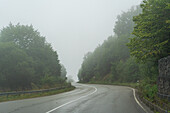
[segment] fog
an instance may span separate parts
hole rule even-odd
[[[140,4],[141,0],[0,0],[0,29],[7,25],[11,22],[14,24],[20,23],[26,25],[32,24],[42,35],[46,37],[47,42],[51,43],[53,49],[57,51],[61,63],[66,67],[67,71],[67,75],[71,75],[77,81],[77,74],[83,60],[83,55],[89,51],[92,51],[108,37],[108,36],[113,35],[113,29],[116,18],[119,13],[120,15],[122,11],[127,11],[131,6]]]

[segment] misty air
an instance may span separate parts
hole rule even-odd
[[[170,111],[170,34],[170,0],[33,0],[0,0],[0,12],[1,16],[0,27],[0,113],[169,113]]]

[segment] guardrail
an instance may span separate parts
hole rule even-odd
[[[170,103],[170,95],[160,94],[162,93],[157,93],[158,97],[163,99],[167,99]]]
[[[156,101],[154,105],[152,102],[151,102],[145,99],[141,93],[137,91],[137,94],[140,100],[144,103],[153,111],[160,113],[170,113],[170,106],[169,105],[164,103],[160,103],[159,101]]]
[[[0,93],[0,96],[4,96],[15,95],[28,94],[36,93],[47,92],[55,90],[58,90],[67,88],[69,87],[64,86],[62,87],[52,88],[48,89],[38,90],[28,91],[24,91],[12,92],[8,92]]]

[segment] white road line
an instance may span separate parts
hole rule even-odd
[[[138,100],[137,100],[135,92],[135,89],[131,88],[129,88],[133,90],[133,92],[134,98],[137,104],[147,113],[148,113],[146,109],[142,106]]]
[[[78,92],[74,93],[76,92],[72,92],[71,94],[72,94],[76,95],[86,91],[86,89],[85,89],[83,90],[82,90]],[[87,85],[82,85],[81,83],[81,86],[85,86]],[[87,87],[89,87],[88,85]],[[70,92],[69,94],[70,95]]]
[[[70,95],[74,94],[75,95],[83,92],[85,90],[80,90],[78,93],[76,90],[73,92],[67,92],[63,94],[66,95]],[[76,93],[75,94],[75,92],[76,92]]]
[[[95,89],[96,90],[91,93],[84,96],[81,96],[81,97],[74,100],[68,102],[57,107],[51,110],[46,112],[46,113],[50,113],[60,108],[69,104],[77,101],[83,98],[85,98],[95,93],[96,91],[97,93],[97,88],[92,86],[85,85],[81,85],[84,86],[91,87]]]

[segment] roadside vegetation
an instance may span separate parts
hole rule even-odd
[[[113,30],[115,35],[107,37],[109,38],[103,42],[103,44],[98,46],[93,52],[89,52],[84,56],[84,60],[78,73],[78,77],[80,82],[85,83],[100,83],[105,84],[132,85],[132,87],[138,87],[144,97],[149,100],[153,102],[158,99],[157,94],[157,90],[158,90],[157,86],[158,68],[158,60],[169,55],[170,55],[170,45],[169,41],[170,37],[170,14],[169,16],[170,8],[170,0],[144,0],[140,6],[132,7],[129,11],[125,12],[118,16]]]
[[[65,92],[70,91],[76,88],[73,86],[69,86],[71,87],[67,87],[63,89],[49,91],[47,92],[35,93],[31,94],[33,93],[27,94],[13,95],[0,96],[0,102],[9,101],[17,100],[24,99],[34,98],[38,97],[47,96],[53,95]]]
[[[39,32],[36,29],[35,31],[32,25],[19,25],[21,24],[13,25],[11,22],[9,25],[3,28],[0,32],[0,93],[4,92],[21,91],[25,91],[36,90],[53,88],[66,86],[70,84],[66,82],[66,73],[67,75],[66,69],[60,62],[58,58],[58,55],[56,51],[54,51],[50,44],[46,41],[44,36],[41,36]],[[35,94],[15,96],[10,96],[7,98],[0,97],[0,101],[18,99],[27,98],[34,97],[53,94],[72,89],[71,87],[67,88],[60,91],[54,91],[42,94]]]

